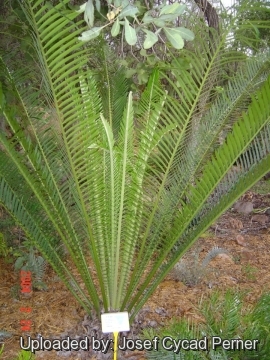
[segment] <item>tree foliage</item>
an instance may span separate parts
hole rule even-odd
[[[80,7],[79,12],[84,12],[84,19],[90,29],[83,32],[79,38],[81,41],[89,41],[99,36],[102,29],[108,26],[111,26],[111,33],[112,37],[118,36],[123,26],[123,34],[128,45],[133,46],[137,44],[139,36],[145,33],[143,48],[148,49],[158,42],[160,30],[163,30],[168,40],[173,47],[177,49],[182,49],[184,45],[184,40],[194,40],[194,34],[190,30],[183,27],[171,27],[174,21],[182,15],[185,10],[185,5],[181,4],[177,2],[170,4],[163,3],[152,8],[147,11],[142,13],[142,8],[130,3],[129,0],[122,0],[108,1],[108,11],[106,16],[109,21],[104,25],[99,27],[95,26],[95,11],[100,12],[101,8],[100,1],[95,1],[95,6],[92,0],[88,0],[85,4]]]
[[[236,2],[235,7],[235,11],[240,13],[239,22],[241,22],[242,26],[236,33],[235,44],[240,47],[242,51],[250,51],[254,52],[261,51],[269,49],[270,35],[270,29],[269,25],[270,21],[270,6],[269,1],[265,0],[247,1],[240,0]],[[244,37],[247,41],[243,44],[242,40]]]

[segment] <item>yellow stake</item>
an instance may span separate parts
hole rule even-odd
[[[114,332],[113,335],[114,333],[114,360],[117,360],[117,346],[118,336],[118,332]]]

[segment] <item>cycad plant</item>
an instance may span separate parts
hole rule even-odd
[[[182,255],[210,225],[220,215],[245,191],[270,170],[270,100],[269,53],[263,53],[252,58],[233,49],[233,24],[226,25],[219,34],[211,32],[201,21],[194,42],[170,64],[162,69],[154,69],[147,85],[135,106],[122,70],[118,69],[112,80],[109,70],[107,80],[101,83],[93,70],[88,67],[91,46],[77,40],[83,28],[83,22],[76,12],[65,8],[70,0],[62,0],[55,8],[42,0],[26,0],[20,3],[27,17],[27,25],[32,37],[40,72],[36,77],[41,80],[38,90],[26,84],[27,72],[32,69],[9,69],[9,54],[3,54],[1,60],[1,90],[0,107],[6,121],[7,132],[0,132],[0,201],[24,229],[26,236],[38,249],[79,302],[88,312],[129,311],[131,320]],[[227,68],[239,66],[235,78],[227,79],[223,75]],[[245,166],[233,172],[233,165],[241,154],[246,159]],[[6,95],[11,92],[16,95],[17,107],[13,108]],[[183,67],[183,59],[188,66]]]
[[[173,319],[166,327],[158,329],[153,334],[153,329],[145,329],[143,333],[143,338],[147,339],[157,336],[163,340],[167,335],[173,339],[203,339],[206,337],[208,341],[208,351],[204,350],[192,350],[187,351],[185,348],[186,344],[180,349],[178,354],[163,348],[162,344],[160,344],[158,351],[149,351],[146,355],[148,359],[155,360],[161,359],[168,360],[248,360],[256,359],[268,360],[269,356],[269,325],[267,314],[269,314],[270,298],[269,293],[264,294],[253,308],[244,304],[244,294],[229,290],[223,296],[220,292],[213,291],[208,299],[201,299],[197,310],[203,316],[204,321],[200,323],[189,321],[184,318],[179,320]],[[225,349],[221,346],[218,346],[213,349],[211,343],[214,336],[224,339],[258,340],[256,348],[248,351],[240,349]],[[163,344],[167,346],[169,343]]]

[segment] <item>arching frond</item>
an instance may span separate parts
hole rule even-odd
[[[218,33],[201,24],[201,38],[197,37],[193,45],[179,53],[189,66],[181,67],[181,61],[173,61],[164,71],[155,68],[140,99],[135,105],[123,70],[117,66],[114,74],[110,73],[110,62],[104,63],[105,73],[101,76],[88,68],[90,49],[77,39],[82,30],[82,23],[76,12],[67,9],[68,0],[62,0],[55,8],[42,0],[28,0],[21,3],[29,22],[41,80],[39,91],[24,85],[28,69],[9,69],[8,54],[2,55],[0,66],[3,82],[0,92],[0,108],[7,125],[8,133],[0,132],[0,201],[15,218],[81,304],[90,311],[94,308],[96,312],[128,310],[132,319],[184,252],[193,244],[203,231],[245,191],[270,170],[270,140],[269,131],[270,109],[270,81],[269,52],[251,56],[231,50],[235,25],[231,24]],[[13,111],[7,95],[10,90],[14,95],[21,111]],[[226,69],[234,64],[240,67],[233,78],[225,76]],[[66,266],[62,253],[55,249],[64,244],[71,267]],[[236,161],[240,161],[241,170],[236,174],[230,171]]]

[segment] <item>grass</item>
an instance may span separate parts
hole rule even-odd
[[[270,180],[264,180],[262,179],[253,186],[250,190],[252,192],[262,195],[270,194]]]

